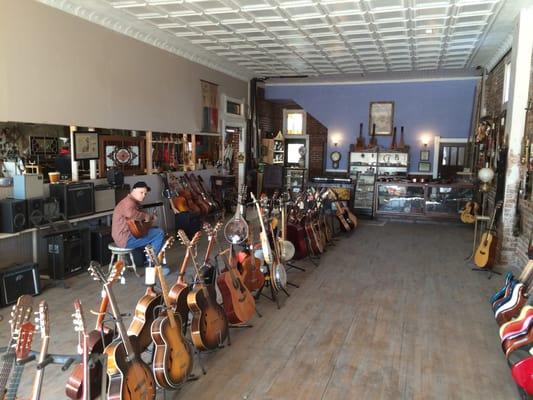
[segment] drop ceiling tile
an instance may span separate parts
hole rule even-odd
[[[330,15],[330,20],[331,18],[332,23],[338,26],[344,26],[359,25],[364,24],[366,23],[363,16],[360,14],[353,13],[355,14],[336,14]]]
[[[435,7],[430,7],[416,8],[413,10],[415,19],[436,18],[443,18],[447,17],[449,10],[449,5],[445,6]]]

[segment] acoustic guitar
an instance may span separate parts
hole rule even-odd
[[[154,356],[152,368],[156,383],[163,388],[173,390],[177,389],[182,383],[186,381],[190,374],[193,366],[192,351],[182,332],[182,322],[179,312],[174,310],[172,306],[171,300],[168,295],[168,288],[159,259],[156,255],[152,246],[148,245],[145,250],[148,257],[156,268],[157,275],[159,279],[166,309],[166,313],[160,313],[159,317],[151,324],[151,333],[153,341],[155,345]],[[170,241],[174,241],[174,237],[170,237],[165,244],[165,247],[170,246]]]
[[[126,222],[131,234],[136,238],[141,238],[147,235],[149,231],[152,226],[152,221],[148,222],[135,220],[131,219],[127,219]]]
[[[260,235],[261,247],[263,252],[263,256],[264,260],[267,264],[272,265],[273,261],[272,251],[263,219],[262,211],[259,203],[252,192],[249,193],[257,209],[258,217],[260,223],[261,229]]]
[[[32,341],[35,330],[35,325],[31,322],[27,321],[21,324],[19,332],[17,334],[17,339],[15,353],[16,362],[10,375],[4,400],[15,400],[17,397],[18,387],[19,387],[25,365],[26,364],[20,362],[27,358],[31,350]]]
[[[214,349],[218,347],[227,339],[229,330],[228,323],[224,310],[216,301],[212,296],[200,273],[199,267],[190,241],[183,230],[179,230],[178,235],[183,244],[190,249],[191,260],[196,271],[199,282],[194,287],[187,297],[187,301],[190,310],[193,314],[193,318],[191,322],[191,336],[194,346],[201,350],[205,350]]]
[[[474,258],[475,265],[479,268],[488,268],[493,265],[496,251],[497,241],[497,237],[493,231],[497,213],[498,209],[499,209],[503,203],[499,202],[495,205],[489,228],[482,234],[481,241],[476,251]]]
[[[363,135],[363,123],[360,123],[360,128],[359,137],[358,137],[356,142],[355,149],[357,151],[361,151],[365,149],[365,141]]]
[[[41,367],[36,371],[30,399],[33,400],[39,400],[41,392],[43,378],[45,369],[43,364],[48,356],[48,349],[50,337],[50,328],[48,306],[47,301],[43,300],[39,303],[39,315],[38,319],[39,323],[39,329],[41,337],[41,344],[39,354],[38,363]]]
[[[83,376],[83,382],[90,382],[90,376],[89,357],[90,353],[89,344],[89,336],[87,332],[81,301],[78,298],[74,303],[75,312],[73,315],[73,322],[76,332],[78,332],[78,347],[81,351],[82,359],[81,363]],[[83,385],[82,388],[81,400],[91,400],[91,384],[88,385]],[[95,396],[101,394],[95,392]]]
[[[154,290],[153,286],[147,286],[145,293],[138,301],[136,305],[133,318],[126,333],[137,338],[136,342],[139,347],[139,352],[144,352],[152,342],[151,333],[151,325],[155,319],[156,309],[161,305],[163,300],[162,295]]]
[[[106,314],[109,302],[107,295],[104,290],[100,304],[94,329],[88,333],[87,351],[89,356],[93,354],[102,354],[107,345],[112,342],[114,335],[114,331],[103,325],[105,314]],[[68,379],[65,389],[65,392],[68,398],[75,400],[81,399],[85,390],[85,367],[83,363],[78,363],[74,368]],[[101,393],[102,373],[102,364],[99,360],[94,362],[92,367],[89,372],[89,383],[90,389],[86,392],[90,393],[91,399],[96,398]],[[113,268],[117,272],[114,276],[115,280],[111,281],[110,285],[114,284],[123,271],[124,265],[120,260],[115,263]]]
[[[116,279],[117,271],[112,269],[109,280],[105,277],[98,263],[92,261],[89,267],[89,271],[94,279],[101,282],[106,292],[113,315],[115,319],[119,337],[106,347],[104,351],[107,356],[107,372],[109,379],[107,395],[109,400],[154,400],[156,395],[155,381],[150,369],[140,358],[136,349],[135,338],[129,338],[122,319],[122,315],[119,309],[118,304],[111,288],[110,283]]]
[[[464,208],[461,213],[460,218],[463,223],[467,224],[471,224],[475,222],[475,218],[478,214],[479,208],[480,207],[478,203],[472,200],[466,203]]]
[[[13,306],[11,314],[10,329],[11,327],[11,336],[8,343],[6,352],[1,356],[2,364],[0,368],[0,399],[3,399],[6,391],[6,388],[9,377],[16,360],[15,347],[17,342],[17,338],[22,324],[29,321],[32,317],[32,309],[33,298],[28,295],[18,297],[17,304]]]
[[[250,226],[246,249],[238,253],[236,256],[242,272],[242,277],[244,285],[251,291],[259,290],[263,287],[265,280],[264,274],[261,271],[261,260],[255,257],[254,246],[254,232],[252,226]]]

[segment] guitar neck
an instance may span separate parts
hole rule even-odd
[[[105,283],[104,286],[114,318],[115,318],[117,327],[125,348],[127,356],[132,359],[135,354],[132,345],[123,322],[119,308],[109,283]]]
[[[18,389],[21,379],[24,368],[23,364],[21,365],[16,363],[11,374],[5,397],[5,400],[15,400]]]
[[[37,369],[32,390],[31,400],[39,400],[41,391],[42,384],[44,373],[45,368]],[[49,336],[44,336],[42,339],[42,344],[40,350],[38,361],[39,364],[43,362],[47,355],[49,340]]]
[[[84,382],[90,382],[89,361],[88,337],[84,332],[83,332],[83,355],[82,359],[83,367],[83,376]],[[91,400],[91,395],[90,384],[84,384],[82,389],[83,391],[82,396],[82,400]]]
[[[167,308],[167,314],[170,324],[172,328],[176,328],[177,324],[175,318],[171,303],[169,296],[168,297],[169,292],[167,284],[161,265],[157,264],[155,267],[160,281],[163,298],[165,304]]]
[[[13,367],[15,360],[15,351],[13,348],[13,340],[11,340],[8,345],[8,349],[2,357],[3,360],[2,365],[0,372],[0,399],[4,392],[5,392],[10,373]]]
[[[204,264],[209,262],[210,257],[215,243],[216,232],[215,232],[209,237],[208,242],[208,244],[204,259]]]
[[[182,264],[179,271],[178,276],[178,281],[183,281],[186,271],[190,255],[190,251],[188,247],[187,249],[185,255],[183,259]]]

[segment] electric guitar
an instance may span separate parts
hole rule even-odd
[[[151,330],[152,339],[155,345],[154,356],[152,368],[156,383],[162,388],[174,390],[178,388],[180,384],[186,381],[191,372],[193,364],[192,353],[188,343],[183,336],[182,329],[182,323],[180,315],[178,311],[174,311],[171,301],[168,295],[168,288],[159,259],[156,255],[152,246],[148,245],[145,250],[148,257],[152,262],[155,267],[160,283],[166,309],[166,313],[160,313],[159,317],[152,323]],[[170,245],[174,240],[173,236],[165,243],[164,248]]]
[[[475,265],[480,268],[487,268],[492,266],[494,262],[495,255],[497,242],[497,238],[493,231],[494,226],[497,213],[498,209],[499,209],[503,203],[499,202],[495,205],[489,228],[482,234],[481,241],[476,251],[474,258]]]
[[[80,299],[75,299],[74,306],[75,311],[73,315],[72,313],[75,332],[78,332],[78,351],[82,356],[81,367],[82,365],[83,382],[90,382],[89,351],[90,353],[89,344],[89,336],[86,329],[86,325],[82,305]],[[84,384],[82,388],[81,400],[91,400],[91,384]],[[99,394],[95,392],[95,396]]]
[[[109,280],[105,277],[98,263],[92,261],[89,267],[89,271],[94,279],[101,282],[107,295],[116,324],[119,333],[119,337],[106,347],[104,351],[108,358],[107,365],[107,372],[109,379],[108,392],[108,400],[151,400],[155,399],[156,393],[155,382],[150,369],[140,358],[136,350],[135,338],[130,338],[128,335],[122,320],[122,316],[110,285],[111,282],[116,279],[117,271],[112,269]]]
[[[48,348],[50,336],[50,328],[48,308],[47,302],[43,300],[39,304],[39,329],[41,336],[41,345],[39,354],[38,363],[42,367],[37,369],[32,390],[31,400],[39,400],[40,396],[43,378],[45,369],[43,363],[47,357],[48,353]]]
[[[7,346],[7,349],[1,358],[2,360],[2,365],[0,369],[0,399],[2,399],[5,393],[8,380],[16,358],[15,350],[15,346],[17,342],[17,338],[22,324],[29,321],[32,315],[32,308],[33,298],[28,295],[18,297],[17,304],[13,306],[11,314],[10,326],[11,330],[11,336]]]
[[[32,322],[27,321],[21,324],[20,329],[17,335],[17,340],[15,352],[16,360],[13,370],[10,376],[5,397],[5,400],[15,400],[18,389],[21,379],[25,364],[21,362],[27,358],[31,350],[31,348],[35,326]]]
[[[216,301],[212,296],[200,273],[195,254],[192,248],[192,244],[183,230],[179,230],[178,235],[183,244],[189,248],[192,262],[197,274],[198,283],[194,287],[187,297],[187,301],[190,310],[193,314],[193,318],[191,322],[191,336],[194,346],[200,350],[215,349],[227,339],[229,330],[227,318],[222,307]]]

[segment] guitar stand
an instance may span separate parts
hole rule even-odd
[[[33,361],[36,359],[36,355],[34,354],[30,354],[30,355],[23,359],[19,360],[16,361],[16,364],[21,366]]]
[[[482,268],[472,267],[471,270],[473,271],[480,272],[484,272],[488,274],[487,277],[488,281],[489,280],[491,279],[493,275],[500,275],[501,277],[502,273],[501,272],[495,271],[491,268]]]
[[[284,264],[287,266],[288,266],[287,271],[291,269],[296,269],[302,272],[306,272],[306,269],[302,267],[296,265],[290,262],[288,262]]]
[[[268,272],[267,276],[265,278],[265,283],[262,288],[256,293],[257,299],[261,296],[265,297],[266,298],[271,301],[276,303],[278,309],[282,308],[281,307],[279,301],[272,284],[271,283],[270,272],[270,268],[267,263]],[[270,287],[271,295],[272,296],[269,296],[263,293],[263,289],[266,287]]]

